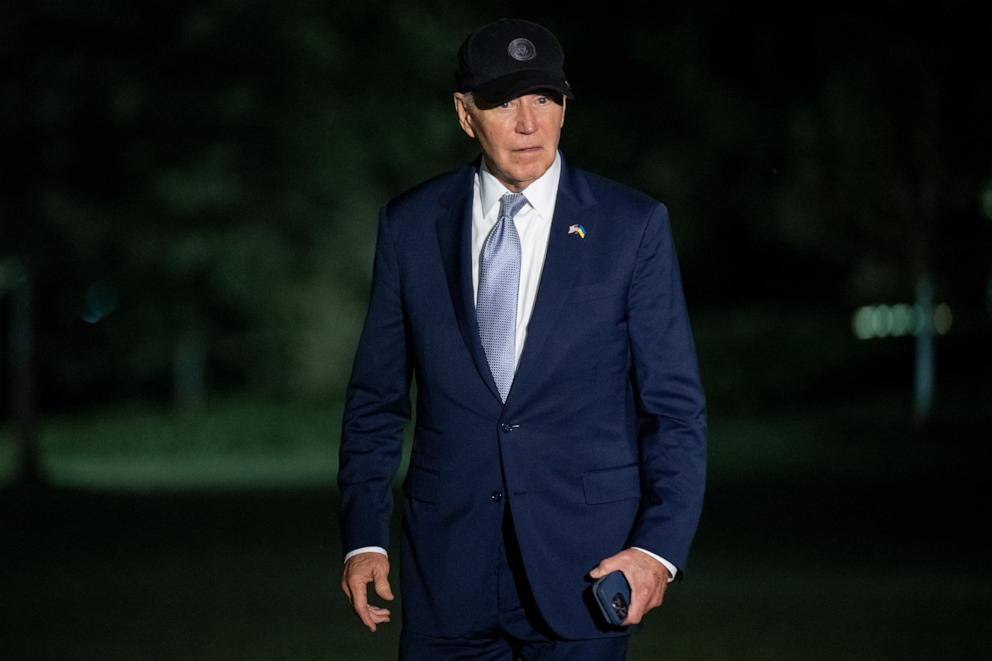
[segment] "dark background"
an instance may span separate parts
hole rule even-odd
[[[572,163],[640,188],[668,205],[671,215],[711,413],[710,492],[689,574],[634,640],[633,659],[972,658],[992,644],[992,584],[986,564],[989,503],[984,472],[992,436],[992,103],[986,2],[948,2],[910,8],[904,3],[686,4],[581,11],[520,3],[292,2],[14,2],[0,8],[0,154],[0,340],[0,638],[16,658],[391,658],[399,618],[377,637],[362,634],[340,595],[334,478],[342,396],[367,300],[377,207],[407,187],[473,159],[476,147],[458,130],[451,107],[454,54],[468,31],[500,16],[530,17],[559,35],[576,98],[568,107],[561,149]]]

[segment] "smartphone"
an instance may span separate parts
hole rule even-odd
[[[592,586],[593,595],[606,621],[613,626],[620,626],[627,617],[631,594],[630,586],[622,572],[617,570],[595,581]]]

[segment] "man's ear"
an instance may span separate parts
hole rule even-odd
[[[462,93],[454,92],[453,98],[455,109],[459,124],[462,129],[469,137],[474,139],[476,136],[473,128],[471,115]]]

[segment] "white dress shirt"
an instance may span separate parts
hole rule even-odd
[[[546,172],[522,191],[528,203],[524,205],[516,215],[513,221],[520,239],[521,253],[515,332],[515,368],[518,364],[527,335],[527,328],[535,303],[545,258],[561,173],[561,155],[556,153],[556,158]],[[501,196],[511,192],[489,171],[486,161],[482,158],[482,164],[475,178],[472,217],[472,259],[473,293],[478,294],[480,256],[486,239],[498,219]]]
[[[527,327],[534,308],[543,267],[555,208],[561,173],[561,156],[558,152],[554,161],[547,171],[522,191],[528,202],[513,218],[521,243],[521,257],[515,332],[515,368],[518,364],[527,335]],[[474,180],[472,219],[472,265],[473,291],[477,297],[478,290],[480,257],[485,240],[498,219],[500,197],[510,191],[492,174],[483,158]],[[669,570],[669,581],[674,579],[677,569],[673,564],[646,549],[631,547],[649,555],[664,565]],[[373,545],[353,550],[346,554],[345,561],[358,553],[371,551],[386,554],[386,550]]]

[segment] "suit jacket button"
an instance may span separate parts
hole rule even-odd
[[[502,431],[508,433],[512,431],[513,431],[513,426],[507,423],[502,423],[501,426]]]
[[[499,502],[503,498],[503,494],[501,490],[496,490],[492,492],[490,497],[491,501],[495,502]]]

